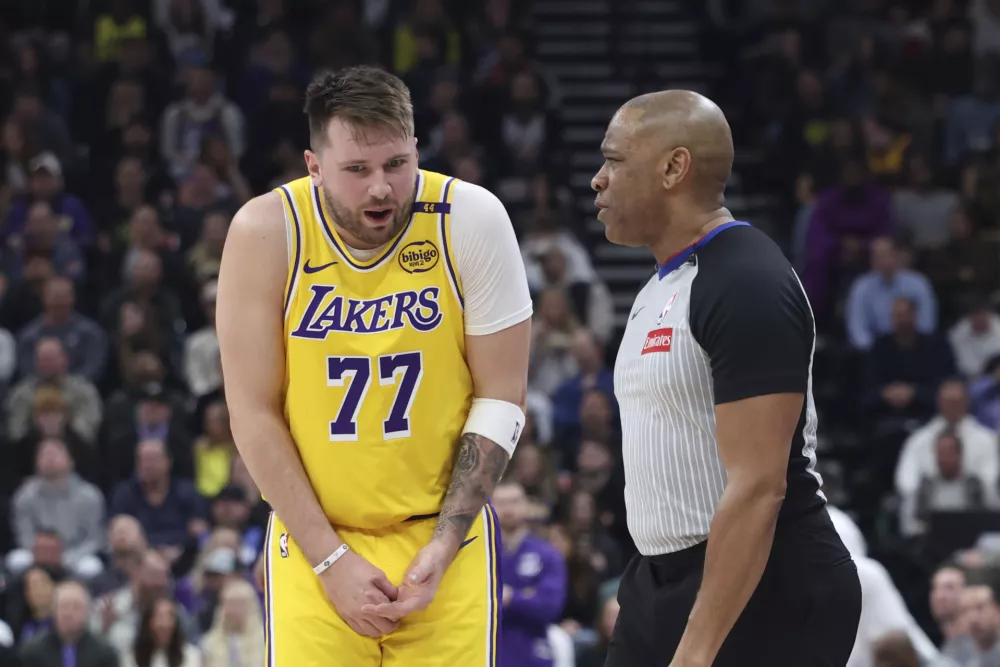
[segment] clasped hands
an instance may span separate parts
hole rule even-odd
[[[361,635],[376,637],[389,633],[397,628],[400,620],[410,614],[427,608],[432,601],[442,578],[455,553],[444,543],[432,541],[415,556],[407,569],[399,586],[392,584],[384,573],[355,552],[349,551],[336,563],[321,574],[320,578],[331,602],[348,625]]]

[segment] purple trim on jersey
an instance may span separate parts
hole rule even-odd
[[[667,259],[658,269],[659,280],[665,277],[685,263],[695,252],[699,248],[703,247],[722,231],[732,227],[743,226],[750,226],[748,222],[735,221],[731,221],[720,225],[709,232],[695,243]]]
[[[285,186],[281,186],[280,189],[287,199],[288,207],[291,212],[293,219],[296,238],[296,248],[291,279],[286,296],[284,308],[284,312],[287,313],[293,293],[294,293],[299,270],[302,248],[302,236],[300,222],[298,218],[291,194]]]
[[[392,256],[406,234],[406,230],[412,221],[412,212],[406,226],[400,232],[388,250],[376,261],[367,265],[356,263],[351,255],[343,249],[338,242],[329,222],[327,221],[320,196],[320,191],[317,186],[313,186],[313,195],[315,204],[320,220],[329,240],[336,250],[349,265],[358,270],[367,270],[376,267]],[[418,171],[415,183],[415,192],[419,192],[420,182],[420,172]]]
[[[441,237],[443,245],[443,253],[448,271],[454,283],[459,302],[464,311],[464,299],[457,276],[457,274],[451,260],[451,254],[448,247],[448,238],[446,226],[447,219],[450,212],[450,203],[448,203],[447,208],[440,210],[440,217]],[[451,186],[456,179],[452,176],[446,183],[442,199],[447,203],[447,200]]]
[[[273,524],[275,517],[273,510],[269,517],[265,541],[265,588],[266,604],[264,605],[265,643],[267,654],[266,667],[274,667],[272,657],[275,651],[273,643],[274,639],[271,629],[272,609],[274,605],[272,590],[271,554],[272,550]]]
[[[491,575],[494,587],[494,594],[490,600],[494,625],[490,630],[493,634],[491,644],[488,664],[492,667],[500,664],[499,655],[501,644],[500,636],[502,621],[502,603],[503,585],[501,579],[501,560],[503,552],[501,533],[498,518],[492,504],[487,502],[489,535],[493,550],[493,557],[492,561],[493,569]]]

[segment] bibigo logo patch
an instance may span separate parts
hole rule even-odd
[[[408,244],[399,251],[398,261],[401,268],[411,274],[426,272],[434,268],[439,261],[440,253],[434,244],[429,241],[421,241]]]

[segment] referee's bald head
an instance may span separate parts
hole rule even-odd
[[[606,161],[592,181],[592,187],[598,194],[599,219],[606,225],[609,241],[628,245],[650,245],[665,224],[670,224],[675,216],[710,212],[722,207],[724,190],[732,169],[734,151],[731,130],[723,112],[714,102],[695,92],[683,90],[668,90],[639,96],[628,101],[616,113],[609,124],[601,148]]]

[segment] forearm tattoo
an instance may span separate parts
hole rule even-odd
[[[489,439],[473,433],[467,433],[461,437],[459,450],[450,485],[432,538],[448,537],[460,542],[464,540],[473,522],[491,494],[497,482],[504,471],[509,460],[506,451]]]

